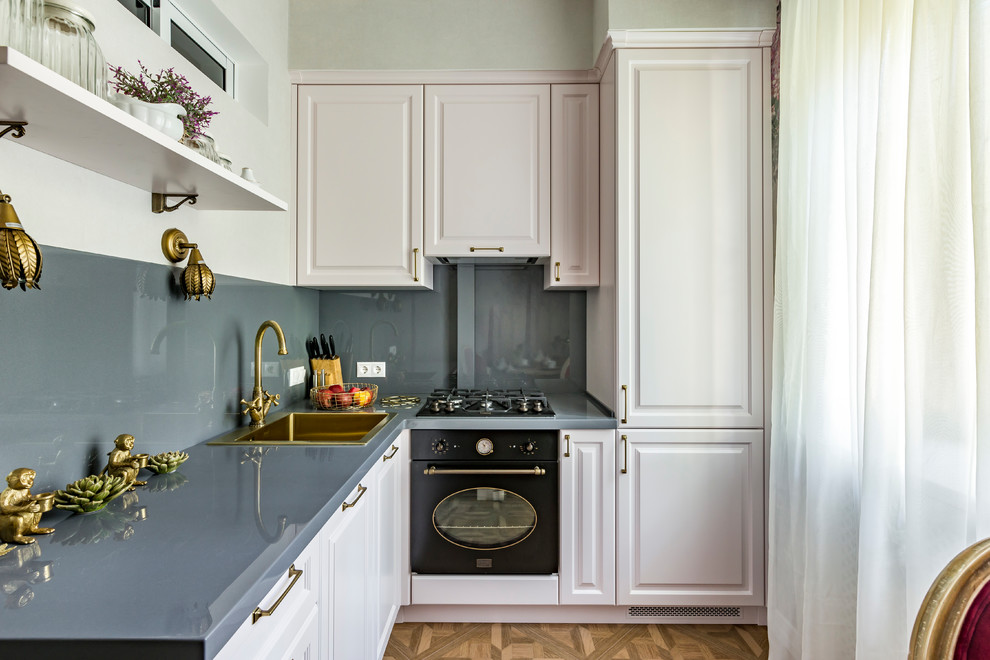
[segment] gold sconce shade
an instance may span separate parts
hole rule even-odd
[[[212,272],[206,264],[196,243],[189,243],[184,233],[176,228],[168,229],[163,235],[162,240],[163,255],[175,264],[189,256],[189,262],[183,271],[181,281],[186,300],[191,299],[200,300],[201,295],[209,299],[215,288],[215,278]]]
[[[24,230],[12,205],[10,196],[0,193],[0,285],[9,290],[18,285],[25,291],[29,288],[40,289],[39,282],[43,263],[41,250],[37,244]]]

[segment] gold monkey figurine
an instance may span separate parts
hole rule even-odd
[[[148,454],[131,454],[134,444],[134,437],[129,434],[120,434],[115,440],[115,449],[108,453],[108,463],[101,473],[121,477],[126,481],[131,484],[128,490],[134,490],[135,486],[147,485],[147,481],[137,481],[138,471],[147,464]]]
[[[49,534],[54,532],[54,528],[42,528],[38,526],[43,513],[52,509],[52,493],[32,495],[30,491],[37,473],[30,468],[17,468],[6,476],[8,487],[0,493],[0,541],[22,544],[30,544],[36,541],[27,534]]]

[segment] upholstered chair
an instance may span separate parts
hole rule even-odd
[[[931,586],[920,608],[912,633],[909,660],[990,660],[990,557],[990,539],[985,539],[970,546],[957,555],[942,571]]]

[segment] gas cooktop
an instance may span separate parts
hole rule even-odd
[[[505,416],[524,415],[544,417],[555,417],[544,392],[537,390],[509,389],[458,389],[436,389],[428,396],[424,405],[416,416]]]

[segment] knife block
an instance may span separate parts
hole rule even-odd
[[[329,386],[343,383],[341,368],[339,357],[332,359],[311,359],[310,362],[314,374],[317,374],[317,387]],[[321,371],[326,372],[326,378],[325,383],[318,377]]]

